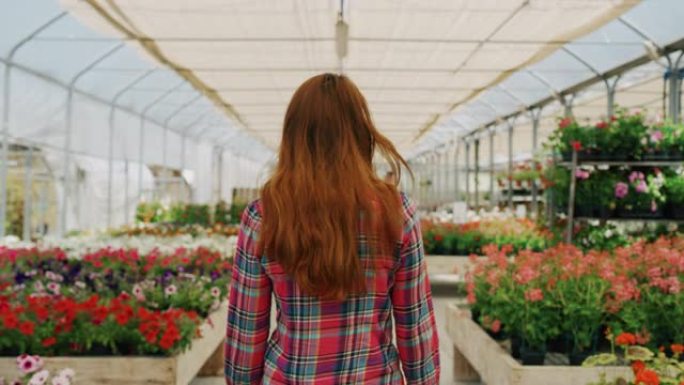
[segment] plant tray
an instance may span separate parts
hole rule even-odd
[[[188,385],[206,365],[216,365],[219,360],[222,366],[223,350],[223,344],[225,333],[224,323],[226,318],[227,308],[227,301],[224,301],[219,309],[211,314],[200,328],[202,337],[193,341],[190,348],[181,354],[169,357],[126,356],[78,357],[73,356],[51,357],[44,357],[45,365],[51,372],[65,368],[71,368],[76,372],[74,384],[96,385]],[[0,357],[0,377],[10,379],[17,377],[16,358],[12,357]]]
[[[454,344],[454,381],[481,381],[486,384],[509,385],[568,385],[585,384],[598,381],[600,374],[605,373],[608,380],[623,377],[628,380],[633,378],[631,368],[625,367],[587,368],[575,366],[524,366],[519,363],[478,325],[471,318],[470,311],[453,304],[447,310],[447,330],[450,338]]]

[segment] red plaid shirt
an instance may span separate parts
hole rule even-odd
[[[261,220],[261,206],[259,201],[252,203],[243,213],[232,275],[225,348],[225,378],[227,384],[395,384],[438,384],[440,373],[437,330],[435,324],[431,294],[424,258],[421,234],[415,208],[402,193],[405,220],[402,244],[398,257],[391,260],[371,259],[363,237],[359,237],[359,257],[366,263],[367,293],[341,301],[324,300],[303,294],[296,284],[278,264],[255,252]],[[271,299],[273,293],[277,306],[277,327],[269,338]],[[392,341],[393,316],[396,323],[396,348]]]

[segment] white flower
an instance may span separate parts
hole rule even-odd
[[[49,377],[49,371],[47,370],[42,370],[42,371],[35,373],[31,378],[28,384],[29,385],[44,385]]]
[[[41,281],[36,281],[34,284],[34,290],[38,292],[41,292],[45,290],[45,288]]]
[[[85,289],[86,288],[86,284],[84,282],[80,281],[77,281],[73,284],[77,287],[81,289]]]
[[[221,294],[221,292],[219,288],[217,287],[212,287],[211,290],[211,294],[214,298],[218,298]]]
[[[611,238],[613,236],[613,232],[609,229],[605,231],[605,237],[607,238]]]
[[[65,368],[60,371],[59,376],[64,377],[66,377],[70,379],[73,379],[75,375],[75,371],[73,369],[69,368]]]
[[[169,285],[167,288],[166,286],[165,293],[168,297],[169,296],[173,295],[177,293],[177,289],[175,285]]]
[[[71,385],[71,382],[69,378],[64,376],[60,376],[62,375],[55,377],[51,380],[52,385]]]

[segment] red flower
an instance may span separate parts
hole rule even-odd
[[[684,344],[672,344],[670,348],[671,348],[672,352],[676,354],[680,354],[684,353]]]
[[[582,143],[579,141],[573,141],[572,140],[571,145],[575,152],[576,151],[581,151],[582,149]]]
[[[630,333],[622,333],[616,337],[615,342],[616,344],[625,346],[626,345],[632,345],[636,344],[636,337],[634,334]]]
[[[3,320],[3,323],[6,329],[16,329],[19,325],[19,321],[17,317],[14,313],[8,313]]]
[[[631,365],[631,367],[635,375],[639,373],[646,368],[644,362],[640,361],[634,361]]]
[[[436,242],[441,242],[443,240],[443,236],[439,234],[435,234],[434,238]]]
[[[642,384],[647,385],[659,385],[660,381],[659,377],[657,373],[649,369],[644,369],[637,373],[636,372],[635,381],[636,385]]]
[[[42,346],[47,347],[49,347],[55,345],[57,341],[55,337],[48,337],[42,341]]]
[[[29,336],[34,335],[35,325],[33,322],[29,321],[25,321],[20,323],[19,327],[19,331],[23,334]]]
[[[566,128],[567,127],[574,122],[573,121],[571,118],[565,118],[559,121],[559,128],[562,129]]]
[[[595,127],[598,129],[605,129],[609,127],[609,124],[604,121],[600,121],[602,122],[597,123]]]

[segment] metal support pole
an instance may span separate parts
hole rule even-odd
[[[24,171],[25,171],[24,188],[23,229],[23,234],[22,239],[28,243],[31,239],[31,234],[33,226],[32,220],[33,186],[32,180],[33,168],[33,146],[30,146],[26,155]]]
[[[125,206],[124,214],[124,218],[123,223],[128,225],[129,221],[130,208],[129,189],[129,162],[127,157],[124,162],[124,170],[125,174],[124,185],[124,208]]]
[[[113,212],[112,208],[113,204],[113,172],[114,150],[114,144],[115,116],[116,104],[122,96],[132,88],[157,70],[156,68],[145,72],[128,84],[112,98],[109,117],[109,132],[108,167],[108,180],[107,203],[107,223],[108,227],[112,227],[112,220]],[[128,207],[126,207],[126,215],[128,215]],[[129,198],[126,195],[126,200]]]
[[[455,145],[454,154],[454,175],[455,173],[454,182],[454,191],[455,189],[454,195],[457,201],[461,201],[460,188],[460,179],[461,171],[459,167],[460,162],[459,161],[460,149],[460,145],[461,141],[456,141]]]
[[[513,211],[513,182],[512,178],[513,172],[513,134],[514,128],[513,124],[509,120],[508,125],[508,207],[510,211]]]
[[[138,204],[142,203],[143,191],[143,171],[144,163],[144,135],[145,131],[144,126],[145,120],[144,115],[141,115],[139,133],[138,161]]]
[[[538,136],[542,107],[532,110],[530,110],[529,114],[532,121],[532,145],[533,159],[532,166],[536,171],[538,163],[537,160],[538,140]],[[533,179],[531,189],[532,187],[532,205],[531,205],[534,218],[538,217],[539,210],[538,203],[538,197],[539,193],[538,188],[537,181]]]
[[[479,138],[474,141],[474,156],[475,168],[474,172],[475,176],[474,182],[475,186],[475,208],[479,210],[479,200],[480,190],[479,186],[480,176],[480,164],[479,159],[480,151],[480,140]]]
[[[145,164],[144,159],[144,142],[145,120],[146,115],[149,111],[152,108],[179,88],[185,84],[184,80],[177,85],[166,91],[143,108],[142,112],[140,114],[140,118],[139,149],[139,154],[138,161],[139,159],[138,172],[138,202],[141,203],[143,196],[143,169]]]
[[[63,175],[63,185],[62,208],[60,220],[60,235],[65,236],[67,229],[68,196],[70,191],[70,178],[71,144],[71,140],[73,125],[73,100],[76,84],[82,77],[99,64],[123,47],[125,43],[118,43],[102,55],[97,58],[76,74],[71,80],[69,84],[67,98],[65,126],[65,137]]]
[[[3,77],[3,108],[1,138],[2,142],[0,160],[0,239],[6,235],[5,222],[7,215],[7,195],[9,159],[9,135],[10,125],[11,93],[11,73],[13,60],[19,49],[29,42],[36,36],[48,28],[63,17],[67,15],[67,12],[62,12],[44,23],[11,47],[7,56]]]
[[[564,109],[564,117],[567,118],[572,118],[573,116],[573,111],[574,95],[569,95],[562,98],[561,103],[563,105]]]
[[[669,67],[667,74],[668,84],[668,116],[673,123],[679,123],[681,120],[681,86],[682,82],[680,76],[680,65],[684,52],[681,52],[673,64],[668,57]]]
[[[489,208],[492,209],[494,208],[494,201],[495,181],[496,177],[495,172],[494,155],[494,151],[495,131],[492,126],[489,135],[490,135],[489,146],[489,170],[490,174],[489,197]]]
[[[465,169],[466,167],[465,174],[466,178],[465,179],[465,197],[466,205],[470,207],[470,142],[466,139],[465,146]]]
[[[609,119],[614,115],[615,103],[615,96],[618,83],[621,77],[620,75],[613,77],[612,81],[609,79],[603,79],[606,86],[607,96],[607,118]]]

